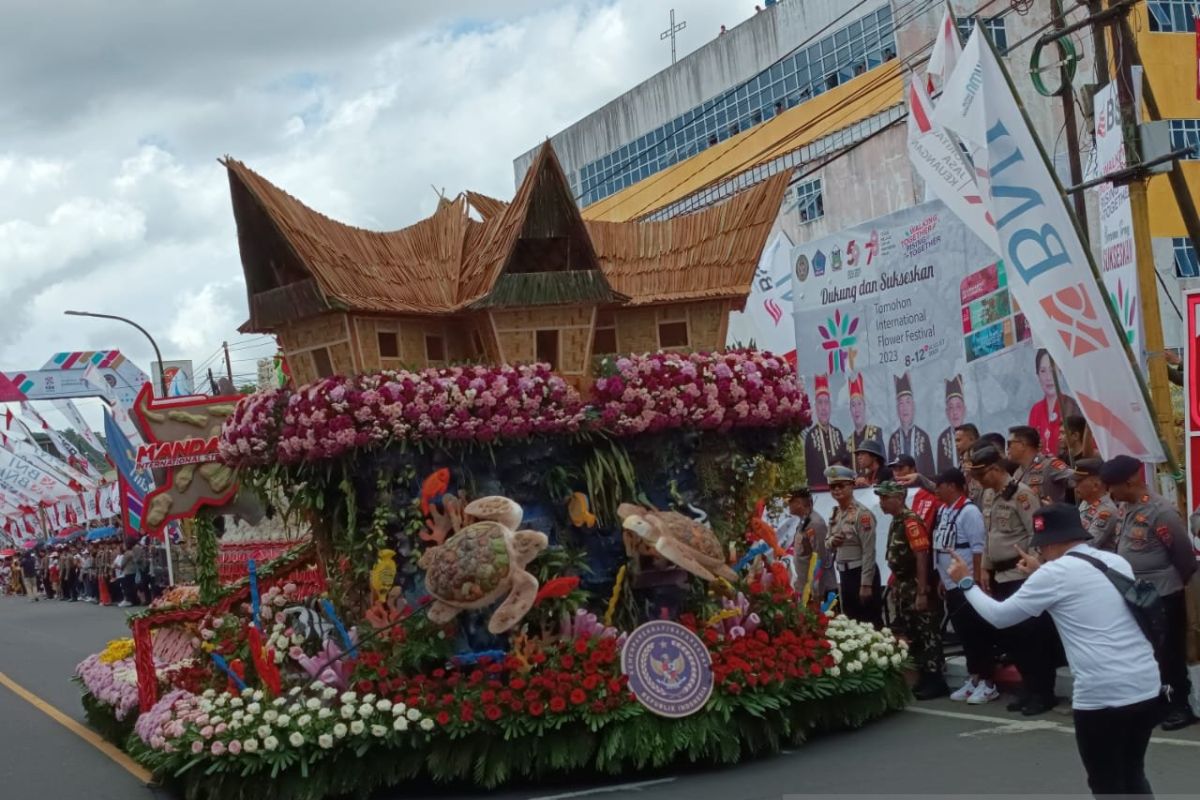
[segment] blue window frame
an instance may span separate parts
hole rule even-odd
[[[988,37],[999,53],[1003,54],[1007,52],[1008,46],[1005,18],[1003,16],[983,17],[976,15],[956,17],[957,26],[961,38],[964,43],[973,31],[974,26],[977,20],[984,33]]]
[[[796,211],[802,223],[811,222],[824,216],[823,196],[821,179],[817,178],[797,184],[793,191],[796,205]]]
[[[1197,257],[1197,253],[1189,239],[1185,237],[1173,237],[1172,241],[1176,275],[1181,278],[1193,278],[1200,277],[1200,262]]]
[[[1195,29],[1196,5],[1194,0],[1149,0],[1147,4],[1149,15],[1149,28],[1150,32],[1171,33],[1194,33]]]
[[[1196,148],[1189,154],[1181,157],[1186,160],[1200,160],[1200,119],[1174,119],[1169,121],[1169,130],[1172,150],[1177,150],[1189,146]]]

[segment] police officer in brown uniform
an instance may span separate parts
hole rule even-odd
[[[840,584],[840,603],[845,614],[853,619],[881,626],[880,601],[881,583],[876,564],[876,520],[871,511],[855,500],[853,492],[856,476],[853,470],[839,465],[826,469],[825,476],[836,504],[828,524],[827,547],[836,553],[835,562]]]
[[[1098,549],[1115,552],[1117,548],[1117,535],[1119,531],[1119,511],[1100,478],[1100,471],[1104,462],[1098,458],[1082,458],[1075,462],[1075,490],[1079,505],[1082,525],[1092,538],[1091,545]]]
[[[987,541],[982,561],[984,590],[1000,602],[1017,593],[1027,576],[1018,568],[1021,550],[1028,551],[1034,530],[1033,514],[1041,505],[1038,495],[1008,473],[1006,460],[995,447],[984,445],[972,451],[970,470],[985,488],[992,490],[992,500],[983,511]],[[1016,700],[1008,705],[1009,710],[1032,716],[1043,713],[1056,705],[1058,700],[1054,693],[1057,661],[1061,648],[1052,620],[1045,613],[997,633],[997,637],[1014,660],[1022,678],[1023,690]]]
[[[1161,597],[1166,615],[1166,630],[1164,640],[1156,653],[1162,682],[1170,688],[1170,707],[1162,725],[1164,730],[1180,729],[1197,721],[1189,706],[1190,682],[1187,669],[1186,650],[1187,621],[1185,587],[1198,567],[1186,524],[1172,503],[1149,490],[1143,477],[1143,463],[1133,457],[1122,455],[1105,462],[1099,476],[1108,486],[1113,500],[1124,504],[1116,552],[1129,562],[1136,577],[1152,582]]]
[[[1066,463],[1056,457],[1050,457],[1040,453],[1040,435],[1035,427],[1022,425],[1009,428],[1008,457],[1019,465],[1014,477],[1017,481],[1026,485],[1040,498],[1040,505],[1065,502],[1072,496],[1074,480],[1072,472]]]

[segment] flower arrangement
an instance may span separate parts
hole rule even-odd
[[[352,450],[373,446],[389,440],[414,441],[438,440],[483,442],[580,431],[585,414],[579,394],[546,364],[429,368],[418,372],[388,371],[373,374],[321,379],[292,393],[273,391],[254,395],[242,401],[224,426],[221,451],[225,463],[236,465],[276,463],[294,464],[334,458]]]
[[[109,664],[131,658],[134,653],[134,643],[131,637],[111,640],[106,647],[98,656],[99,661],[104,664]]]
[[[662,352],[603,360],[600,371],[606,375],[595,382],[591,401],[606,429],[625,435],[687,427],[692,429],[726,431],[734,428],[775,427],[808,422],[808,403],[793,370],[786,360],[752,350],[734,350],[722,353],[684,353]]]
[[[391,441],[493,442],[598,429],[625,435],[684,428],[725,431],[735,428],[765,428],[807,424],[809,403],[789,363],[766,352],[739,350],[722,353],[655,353],[604,360],[587,402],[546,364],[454,367],[324,378],[291,392],[276,390],[257,393],[242,400],[223,426],[221,456],[231,466],[312,463]]]
[[[826,634],[831,646],[829,654],[834,664],[830,668],[830,674],[836,677],[844,673],[852,674],[874,671],[888,671],[900,669],[908,654],[908,645],[905,641],[895,638],[889,628],[877,629],[869,624],[854,621],[847,617],[838,615],[830,619]]]
[[[75,677],[88,693],[99,703],[110,708],[112,714],[118,722],[124,720],[136,709],[138,701],[136,668],[132,656],[116,660],[104,661],[104,654],[93,654],[80,663],[75,669]]]
[[[238,694],[207,690],[198,696],[180,688],[167,694],[149,711],[139,717],[134,729],[142,748],[143,760],[158,767],[185,766],[195,755],[241,762],[230,768],[243,769],[248,761],[266,758],[282,750],[312,761],[322,752],[369,742],[385,745],[433,729],[435,723],[417,709],[370,694],[360,696],[354,692],[342,692],[317,681],[293,688],[284,696],[269,698],[259,689],[247,689]]]

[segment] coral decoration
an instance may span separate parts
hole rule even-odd
[[[428,517],[435,503],[448,491],[450,483],[450,470],[446,468],[441,468],[430,475],[423,481],[420,494],[420,506],[422,513]]]
[[[627,565],[623,564],[619,569],[615,579],[614,586],[607,605],[604,620],[605,626],[611,626],[614,618],[616,609],[620,596],[627,570]]]
[[[767,545],[774,556],[778,558],[784,556],[786,551],[779,545],[775,528],[764,520],[765,502],[761,500],[756,505],[755,510],[748,523],[749,527],[746,536],[747,543],[763,542]]]
[[[565,576],[552,579],[542,586],[535,596],[534,606],[538,605],[543,601],[549,599],[560,599],[566,597],[579,586],[580,580],[579,576]]]

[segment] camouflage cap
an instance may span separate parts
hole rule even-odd
[[[874,489],[875,494],[881,497],[890,496],[907,496],[907,487],[894,481],[882,481]]]

